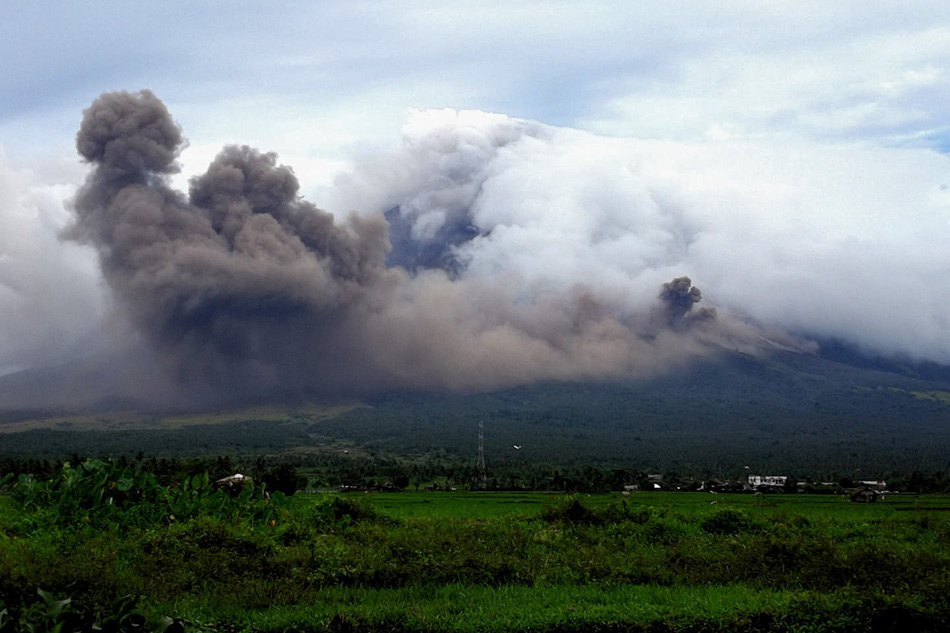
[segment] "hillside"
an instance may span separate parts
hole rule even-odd
[[[733,353],[699,361],[687,371],[642,381],[588,384],[549,383],[483,394],[393,393],[364,400],[364,406],[272,405],[213,412],[137,412],[123,408],[97,414],[94,405],[79,411],[8,410],[0,415],[0,429],[5,428],[0,453],[54,456],[75,452],[185,454],[352,450],[353,454],[425,456],[456,460],[474,459],[476,422],[485,421],[488,463],[529,461],[562,464],[624,465],[636,468],[729,474],[746,465],[761,470],[841,473],[950,468],[950,382],[940,367],[922,367],[863,359],[838,348],[832,358],[778,351],[765,359]],[[0,378],[0,396],[7,387],[11,377]]]
[[[701,362],[685,373],[636,382],[597,384],[550,384],[472,396],[393,394],[373,402],[374,408],[355,410],[320,426],[327,437],[345,438],[357,444],[395,453],[424,452],[440,446],[448,455],[471,455],[476,419],[486,421],[486,446],[496,459],[608,464],[613,463],[663,470],[733,470],[749,464],[761,468],[840,472],[860,468],[883,469],[947,468],[950,445],[950,383],[855,366],[808,355],[778,353],[764,360],[736,354]]]

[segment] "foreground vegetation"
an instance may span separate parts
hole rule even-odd
[[[448,493],[287,497],[261,486],[218,489],[201,473],[169,487],[152,475],[112,463],[86,462],[44,479],[24,475],[6,482],[10,494],[0,497],[0,631],[33,630],[152,630],[277,631],[944,631],[950,622],[950,511],[950,498],[892,498],[878,504],[853,504],[836,497],[682,494],[587,495]]]

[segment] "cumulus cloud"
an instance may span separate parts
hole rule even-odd
[[[63,202],[75,188],[69,185],[44,184],[32,172],[12,167],[5,158],[0,157],[0,317],[0,374],[31,366],[61,361],[88,347],[95,340],[99,317],[103,310],[104,297],[92,254],[74,245],[62,245],[56,235],[69,218]]]
[[[886,144],[946,148],[950,127],[944,112],[945,95],[950,87],[950,28],[939,22],[918,23],[910,17],[905,29],[881,29],[862,22],[823,29],[813,24],[806,29],[776,21],[762,27],[773,41],[759,41],[753,48],[721,46],[704,49],[704,54],[677,57],[675,70],[653,82],[635,83],[612,96],[576,123],[592,131],[629,136],[687,139],[704,138],[807,138],[829,140],[873,140]]]

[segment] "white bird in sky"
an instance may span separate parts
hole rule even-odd
[[[520,450],[522,447],[522,445],[513,445],[513,448],[516,450]]]

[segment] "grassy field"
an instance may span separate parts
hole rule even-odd
[[[950,495],[891,495],[875,503],[855,503],[845,496],[830,494],[817,495],[795,494],[754,495],[748,494],[715,494],[695,492],[635,492],[624,498],[620,493],[577,495],[579,499],[594,509],[622,502],[633,508],[642,506],[703,516],[725,508],[736,508],[756,516],[791,514],[815,518],[820,517],[854,520],[881,520],[897,512],[950,511]],[[372,493],[347,493],[347,498],[364,499],[381,513],[398,519],[431,518],[485,519],[502,517],[531,518],[540,515],[544,507],[554,505],[565,498],[565,494],[541,492],[501,492],[438,491],[434,492]],[[301,495],[298,500],[320,500],[320,495]]]
[[[179,605],[193,614],[194,622],[230,621],[236,629],[278,631],[294,630],[455,631],[462,633],[528,631],[666,631],[683,630],[760,631],[773,623],[761,614],[787,612],[808,600],[812,605],[810,612],[799,615],[798,621],[785,623],[804,631],[853,631],[834,623],[836,619],[845,624],[848,613],[832,613],[833,606],[826,596],[788,591],[754,591],[742,586],[672,587],[633,585],[607,587],[586,585],[576,586],[519,586],[447,585],[388,589],[329,588],[320,592],[312,604],[258,610],[205,608],[200,602]]]
[[[701,493],[645,493],[575,496],[526,493],[447,492],[331,495],[263,496],[250,488],[235,497],[214,491],[203,476],[166,489],[149,477],[102,464],[73,469],[51,482],[19,482],[0,503],[0,630],[86,630],[95,621],[106,631],[163,630],[178,617],[194,631],[356,631],[556,632],[605,631],[695,632],[947,631],[950,624],[950,496],[893,496],[874,504],[857,504],[833,495],[716,495]]]

